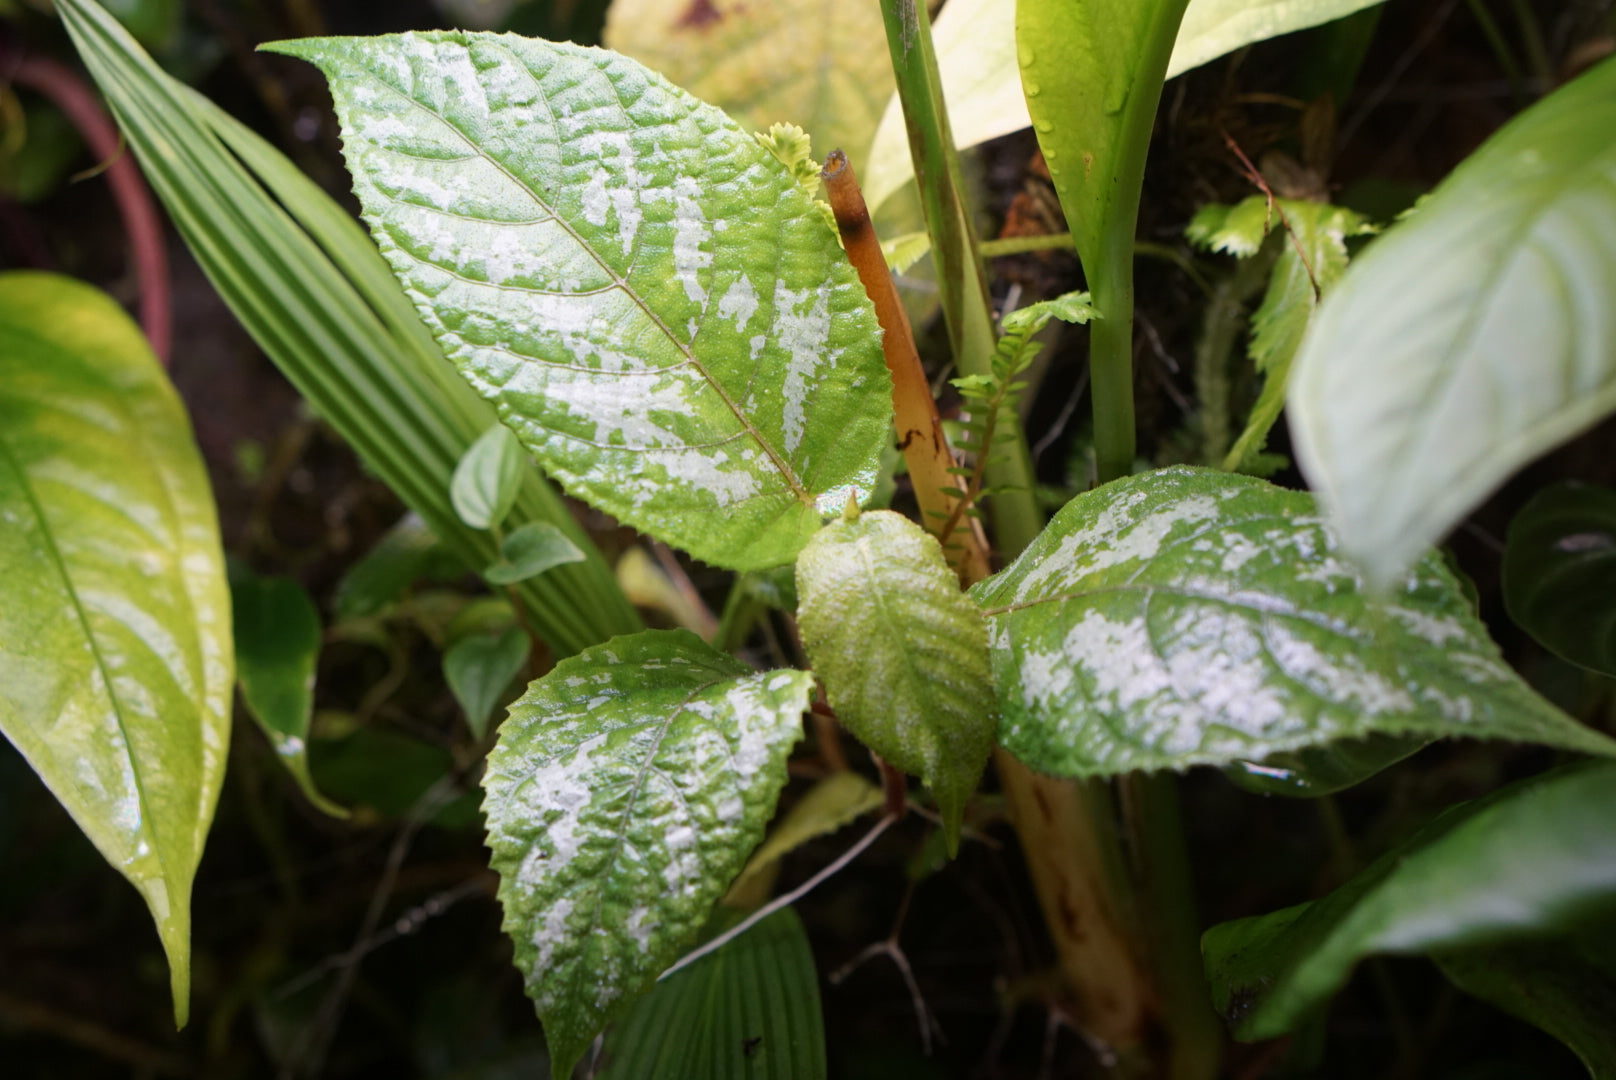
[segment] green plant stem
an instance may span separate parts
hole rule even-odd
[[[1223,1039],[1221,1024],[1212,1007],[1199,947],[1200,929],[1183,829],[1176,777],[1165,773],[1133,773],[1120,778],[1118,788],[1124,810],[1123,821],[1133,841],[1131,852],[1135,882],[1155,980],[1172,1037],[1168,1075],[1174,1080],[1209,1080],[1218,1074]]]
[[[1525,84],[1522,68],[1504,36],[1498,23],[1487,6],[1486,0],[1467,0],[1467,6],[1493,52],[1511,87],[1512,96],[1519,102],[1524,99]]]
[[[984,258],[991,258],[1049,250],[1068,250],[1072,244],[1071,233],[1057,233],[1027,236],[1008,237],[981,241],[978,248]]]
[[[971,216],[964,200],[960,166],[943,99],[926,7],[915,0],[881,0],[886,33],[938,279],[940,301],[958,369],[970,375],[990,375],[996,337],[983,266]],[[1035,497],[1030,454],[1017,422],[1017,439],[1008,442],[987,471],[991,486],[1001,490],[990,506],[996,541],[1003,555],[1012,556],[1027,546],[1043,527],[1044,519]]]

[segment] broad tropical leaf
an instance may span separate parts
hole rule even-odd
[[[837,511],[851,490],[869,492],[890,416],[890,389],[872,309],[819,210],[773,157],[730,120],[628,59],[597,50],[488,34],[424,33],[363,39],[311,39],[273,47],[319,64],[331,81],[357,192],[377,241],[449,357],[567,489],[632,525],[717,565],[747,570],[789,562],[821,522],[821,504]]]
[[[1616,742],[1568,718],[1533,692],[1504,662],[1438,555],[1430,554],[1384,603],[1371,598],[1357,569],[1335,553],[1335,543],[1309,497],[1253,478],[1179,466],[1121,480],[1074,498],[1016,563],[972,590],[988,617],[1005,747],[1032,768],[1071,777],[1227,763],[1368,734],[1512,739],[1616,755]]]
[[[793,671],[756,672],[685,631],[656,632],[615,639],[562,662],[512,706],[487,767],[484,804],[507,932],[545,1028],[557,1077],[565,1077],[596,1034],[650,988],[660,973],[697,941],[709,911],[759,841],[785,779],[785,762],[814,688],[812,675]]]
[[[979,611],[961,591],[936,539],[909,520],[891,511],[873,511],[825,527],[798,559],[799,627],[803,644],[842,725],[895,767],[920,776],[935,796],[953,852],[966,802],[976,787],[993,745],[997,722],[984,622]]]
[[[1573,928],[1578,921],[1616,901],[1616,765],[1602,761],[1568,767],[1515,784],[1488,797],[1451,809],[1327,897],[1271,914],[1217,925],[1203,937],[1203,951],[1216,1005],[1242,1041],[1281,1036],[1335,994],[1360,959],[1379,952],[1418,953],[1500,943],[1525,936]]]
[[[495,421],[494,410],[463,382],[448,364],[372,242],[349,213],[267,141],[159,68],[112,18],[91,0],[58,0],[54,7],[119,123],[146,176],[204,271],[243,326],[318,413],[468,567],[483,566],[496,556],[496,545],[488,532],[463,526],[449,503],[450,476],[463,451]],[[642,625],[556,490],[535,470],[528,470],[512,522],[546,519],[564,530],[590,554],[587,561],[523,583],[516,588],[529,619],[555,651],[568,653]]]
[[[950,0],[934,22],[934,39],[955,141],[963,149],[1032,125],[1017,68],[1018,55],[1014,29],[1019,14],[1017,0]],[[1376,0],[1189,0],[1166,72],[1170,78],[1248,45],[1340,18],[1380,2]],[[863,176],[866,199],[873,208],[910,180],[913,174],[901,112],[895,97],[883,113]],[[1068,6],[1097,9],[1103,5],[1093,0],[1077,0]],[[1104,57],[1115,56],[1115,45],[1108,45]]]
[[[263,578],[244,569],[232,568],[230,575],[232,622],[237,674],[246,708],[270,743],[277,756],[312,804],[326,813],[341,817],[347,812],[318,793],[309,771],[308,756],[309,729],[313,714],[315,676],[323,639],[321,619],[313,601],[299,583],[286,577]]]
[[[1223,770],[1238,786],[1258,794],[1298,797],[1320,797],[1350,788],[1419,751],[1432,740],[1424,737],[1373,734],[1357,739],[1347,739],[1273,754],[1258,760],[1236,761]]]
[[[0,727],[107,860],[135,885],[150,908],[169,960],[177,1021],[183,1026],[189,1011],[190,889],[222,784],[229,738],[233,673],[230,604],[211,489],[184,408],[137,328],[111,298],[72,279],[32,272],[0,274],[0,582]]]
[[[1368,247],[1322,304],[1296,361],[1288,405],[1297,460],[1335,523],[1347,555],[1363,563],[1373,584],[1387,586],[1432,543],[1522,464],[1609,414],[1616,401],[1616,191],[1616,61],[1606,61],[1521,114],[1455,170],[1410,216]]]
[[[1189,240],[1203,247],[1244,258],[1255,255],[1269,231],[1277,226],[1286,232],[1263,303],[1253,317],[1249,353],[1258,371],[1265,375],[1263,387],[1245,428],[1223,462],[1223,468],[1237,471],[1248,468],[1261,451],[1283,408],[1292,362],[1323,291],[1331,287],[1346,269],[1348,261],[1347,239],[1375,231],[1367,219],[1349,209],[1308,201],[1254,196],[1235,206],[1210,205],[1199,211],[1186,232]]]
[[[1502,571],[1504,598],[1511,617],[1537,640],[1563,659],[1609,676],[1616,676],[1616,491],[1569,482],[1552,486],[1533,497],[1510,522]]]
[[[788,907],[763,920],[736,939],[658,984],[608,1035],[603,1048],[600,1080],[825,1080],[827,1069],[818,981],[809,944],[796,912]]]
[[[1533,941],[1526,944],[1492,948],[1479,948],[1435,955],[1437,964],[1453,983],[1466,992],[1487,1001],[1556,1037],[1574,1052],[1588,1070],[1591,1080],[1616,1080],[1616,977],[1596,966],[1569,945],[1550,941]]]

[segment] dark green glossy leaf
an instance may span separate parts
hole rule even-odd
[[[310,771],[320,790],[352,807],[353,818],[359,824],[374,824],[377,819],[401,819],[423,809],[423,799],[455,769],[455,762],[447,750],[414,737],[383,728],[360,728],[337,738],[320,738],[316,743],[317,751],[311,754]],[[427,807],[427,821],[446,828],[465,829],[481,824],[474,793],[444,795],[449,801]]]
[[[509,513],[519,492],[525,455],[515,434],[501,423],[492,426],[470,446],[457,464],[452,477],[450,492],[452,503],[461,521],[472,528],[485,529],[497,528]]]
[[[238,676],[246,708],[270,742],[276,754],[312,804],[326,813],[344,817],[346,812],[319,794],[310,776],[307,756],[309,728],[313,713],[315,675],[322,644],[322,624],[314,602],[297,582],[285,577],[263,578],[242,569],[231,573],[232,620]]]
[[[1564,943],[1537,941],[1530,944],[1438,954],[1435,959],[1446,976],[1460,988],[1540,1028],[1567,1045],[1580,1059],[1594,1080],[1616,1080],[1616,980]]]
[[[1297,359],[1288,404],[1298,461],[1337,527],[1345,552],[1365,566],[1372,583],[1387,585],[1519,466],[1606,416],[1616,402],[1616,218],[1616,61],[1607,60],[1540,101],[1494,135],[1404,219],[1366,249],[1322,303]]]
[[[607,1034],[600,1080],[823,1080],[828,1075],[817,975],[807,939],[795,910],[787,908],[773,914],[721,948],[661,982]]]
[[[1499,738],[1538,742],[1591,753],[1616,754],[1616,742],[1571,720],[1537,695],[1506,665],[1438,555],[1431,553],[1384,603],[1371,598],[1357,569],[1335,553],[1335,542],[1308,496],[1254,478],[1179,466],[1118,481],[1075,498],[1013,565],[972,590],[988,614],[1005,747],[1033,768],[1071,777],[1227,763],[1364,735]]]
[[[486,568],[483,576],[491,585],[504,586],[523,581],[559,566],[583,560],[585,556],[568,537],[548,522],[530,522],[506,536],[501,545],[501,561]]]
[[[565,1077],[599,1031],[651,988],[659,974],[697,941],[711,908],[757,844],[785,779],[785,759],[801,732],[800,718],[813,692],[813,676],[793,671],[756,672],[685,631],[656,631],[612,640],[558,664],[511,707],[483,780],[493,866],[499,873],[504,925],[546,1031],[557,1077]]]
[[[984,621],[978,608],[962,593],[936,539],[902,516],[889,511],[873,511],[826,526],[798,559],[799,626],[803,645],[843,726],[898,769],[920,776],[934,793],[952,851],[956,846],[965,804],[975,790],[992,749],[997,722]]]
[[[1216,1005],[1241,1040],[1257,1040],[1285,1034],[1321,1006],[1340,988],[1360,959],[1378,952],[1416,953],[1502,943],[1527,935],[1572,928],[1616,899],[1616,764],[1601,762],[1568,767],[1515,784],[1483,799],[1453,808],[1325,898],[1271,914],[1213,926],[1203,938],[1203,951]]]
[[[141,893],[151,910],[170,963],[176,1018],[182,1026],[188,1014],[191,886],[223,780],[229,734],[233,675],[229,599],[211,489],[183,406],[136,326],[108,296],[71,279],[32,271],[0,275],[0,727],[101,852]]]
[[[827,512],[838,511],[852,488],[868,494],[891,417],[890,388],[872,308],[820,211],[779,162],[733,122],[626,58],[598,50],[485,34],[428,33],[364,39],[312,39],[273,47],[319,64],[331,80],[357,193],[381,248],[450,358],[567,489],[637,528],[720,566],[749,570],[790,562]]]
[[[1348,739],[1274,754],[1259,760],[1242,760],[1225,767],[1225,772],[1238,786],[1258,794],[1300,797],[1319,797],[1350,788],[1422,749],[1431,740],[1421,737],[1372,734],[1362,738]]]
[[[1516,515],[1509,526],[1502,575],[1504,598],[1511,617],[1541,643],[1566,661],[1616,677],[1616,491],[1574,483],[1562,483],[1541,491]]]
[[[451,690],[464,711],[469,728],[480,741],[486,734],[490,717],[511,684],[525,668],[531,651],[531,639],[519,626],[510,626],[500,633],[476,633],[463,636],[445,652],[443,659],[444,673]]]

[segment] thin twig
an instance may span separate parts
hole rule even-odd
[[[1227,131],[1221,131],[1225,143],[1241,164],[1243,173],[1265,195],[1269,212],[1278,215],[1290,241],[1308,274],[1316,299],[1321,295],[1321,288],[1312,264],[1280,202],[1276,198],[1265,178]]]

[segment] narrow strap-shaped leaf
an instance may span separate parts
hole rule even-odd
[[[512,706],[484,776],[488,838],[517,962],[544,1023],[557,1077],[565,1077],[597,1033],[651,987],[661,972],[696,942],[710,910],[757,844],[785,779],[785,759],[801,732],[800,718],[814,689],[812,675],[793,671],[756,672],[685,631],[656,631],[612,640],[560,663]]]
[[[1478,801],[1453,808],[1325,898],[1267,915],[1216,925],[1203,938],[1203,950],[1215,1003],[1241,1040],[1272,1038],[1290,1031],[1339,989],[1360,959],[1378,952],[1417,953],[1490,944],[1572,928],[1592,911],[1607,910],[1616,893],[1616,764],[1601,762],[1573,766],[1518,783]]]
[[[827,1068],[818,981],[808,941],[795,910],[785,907],[726,945],[663,981],[610,1031],[604,1044],[600,1080],[824,1080]]]
[[[110,298],[81,283],[52,275],[20,271],[0,276],[0,574],[0,730],[14,743],[102,854],[139,889],[150,908],[169,959],[176,1015],[182,1026],[188,1013],[191,886],[222,783],[229,736],[233,673],[230,605],[211,489],[183,407],[138,329]]]
[[[312,405],[352,444],[361,458],[470,566],[488,565],[497,555],[493,537],[460,524],[448,502],[449,478],[462,453],[496,418],[443,361],[422,327],[406,333],[409,301],[384,289],[387,266],[341,209],[270,147],[214,110],[199,107],[195,93],[163,73],[108,14],[90,0],[62,0],[57,7],[84,61],[106,96],[145,172],[208,277],[249,332]],[[587,562],[517,586],[533,623],[557,651],[571,651],[639,625],[637,617],[553,489],[530,470],[516,511],[523,520],[549,520],[590,554]],[[209,129],[225,130],[231,146],[256,170],[288,209],[273,201]]]
[[[788,562],[852,488],[868,493],[890,415],[889,386],[871,307],[819,211],[779,163],[733,122],[628,59],[598,50],[489,34],[427,33],[367,39],[312,39],[273,47],[319,64],[331,81],[355,188],[377,241],[451,359],[566,488],[636,527],[719,565],[749,570]]]
[[[1359,572],[1340,556],[1310,497],[1256,479],[1178,466],[1114,482],[1073,499],[1017,562],[972,591],[988,614],[1005,747],[1035,769],[1076,776],[1218,764],[1369,734],[1497,738],[1537,742],[1595,754],[1616,755],[1616,742],[1566,716],[1536,694],[1506,665],[1439,556],[1431,554],[1384,603],[1372,599]]]
[[[956,848],[965,803],[976,787],[993,745],[997,717],[988,662],[986,629],[979,611],[963,593],[935,538],[901,515],[888,511],[872,511],[825,527],[798,559],[799,625],[804,646],[843,725],[893,766],[923,778],[938,802],[951,852]]]

